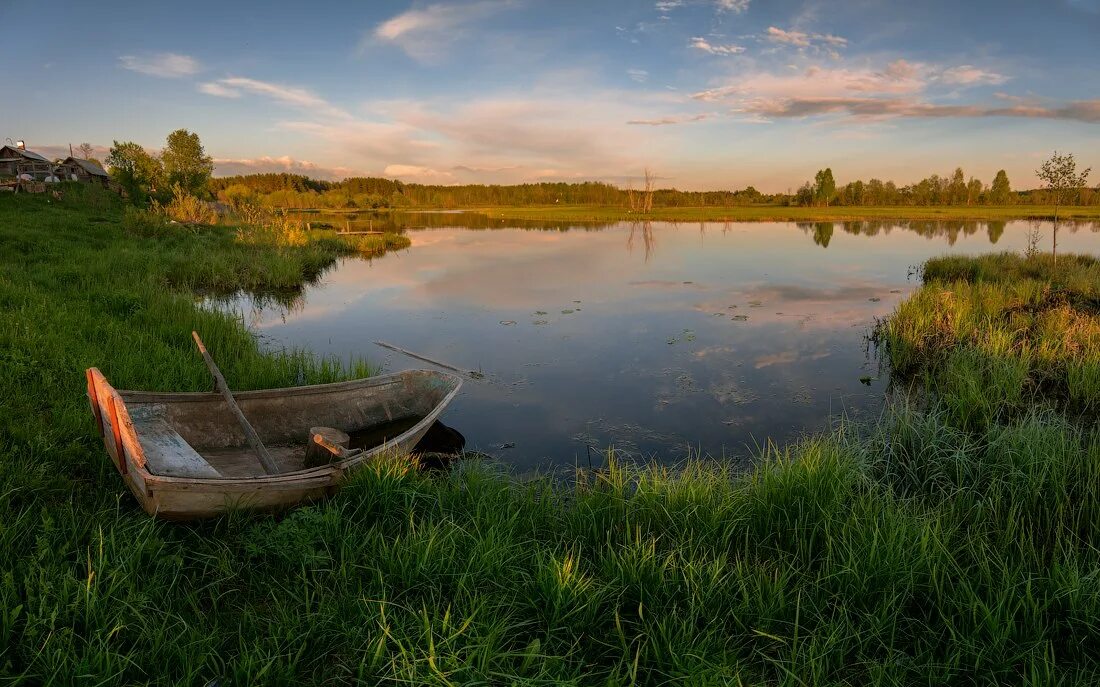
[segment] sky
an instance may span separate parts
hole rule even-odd
[[[130,2],[0,0],[4,63],[20,68],[0,70],[0,138],[24,139],[30,149],[57,156],[86,141],[102,155],[112,141],[133,140],[155,151],[174,128],[195,130],[216,162],[216,175],[277,171],[333,179],[368,174],[438,184],[600,180],[633,186],[649,167],[663,188],[788,191],[829,165],[839,182],[876,177],[908,184],[933,173],[949,174],[958,166],[989,184],[997,169],[1006,169],[1015,187],[1035,186],[1034,170],[1053,150],[1068,151],[1100,173],[1100,0],[829,0],[464,0],[457,2]]]

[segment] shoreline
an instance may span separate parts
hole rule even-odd
[[[75,673],[101,683],[251,683],[259,676],[272,683],[618,683],[628,675],[641,684],[711,678],[714,683],[782,684],[793,674],[821,683],[933,684],[982,679],[1011,684],[1026,673],[1068,683],[1096,676],[1089,640],[1100,605],[1091,572],[1100,566],[1100,554],[1086,537],[1100,530],[1100,439],[1036,405],[1005,421],[964,429],[949,408],[893,406],[873,425],[848,424],[789,445],[761,447],[759,464],[741,475],[704,461],[669,467],[609,465],[567,487],[540,480],[522,482],[494,464],[471,460],[444,474],[423,474],[405,457],[379,461],[363,470],[329,500],[277,514],[238,514],[187,526],[152,520],[134,503],[103,451],[84,397],[82,368],[99,364],[121,387],[206,390],[210,376],[190,346],[189,331],[200,329],[234,388],[285,386],[367,372],[305,351],[263,351],[239,320],[199,308],[192,296],[204,285],[254,288],[303,282],[349,248],[310,238],[302,245],[278,244],[262,234],[243,245],[231,229],[127,225],[122,209],[34,199],[0,200],[0,234],[12,249],[0,255],[0,411],[0,586],[0,674],[33,683]],[[1100,386],[1082,386],[1089,402],[1100,397]],[[987,360],[980,350],[962,362]]]

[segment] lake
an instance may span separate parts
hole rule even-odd
[[[526,472],[603,464],[608,446],[624,457],[672,462],[699,454],[743,459],[768,441],[783,443],[823,428],[838,417],[872,417],[882,406],[889,384],[866,340],[875,319],[886,315],[919,283],[918,268],[929,256],[1025,249],[1031,230],[1042,232],[1042,248],[1049,249],[1050,225],[1032,222],[672,223],[618,223],[589,226],[518,223],[479,216],[404,214],[412,247],[371,260],[347,259],[339,263],[287,307],[242,295],[221,305],[239,313],[266,346],[302,346],[320,354],[364,357],[393,371],[426,365],[373,344],[379,339],[461,368],[484,372],[484,381],[468,381],[442,420],[466,436],[467,448],[494,455]],[[1096,252],[1098,225],[1082,224],[1059,231],[1059,251]]]

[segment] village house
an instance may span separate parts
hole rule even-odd
[[[109,174],[96,162],[71,156],[56,165],[57,169],[57,176],[61,179],[67,181],[77,181],[98,183],[106,187],[110,180]]]
[[[20,146],[6,145],[0,148],[0,177],[14,177],[37,181],[45,181],[49,177],[54,176],[54,169],[56,165],[44,157]]]

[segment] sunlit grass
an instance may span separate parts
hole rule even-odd
[[[198,328],[235,388],[248,388],[330,380],[359,371],[300,352],[261,352],[239,321],[196,305],[195,289],[236,285],[260,287],[308,278],[315,264],[308,249],[239,244],[231,230],[195,230],[145,237],[122,229],[118,211],[0,198],[0,676],[33,684],[660,684],[727,685],[1095,684],[1099,672],[1094,644],[1100,608],[1100,434],[1049,410],[1028,409],[974,430],[960,427],[950,404],[917,411],[899,401],[874,428],[845,427],[790,447],[767,449],[748,474],[718,462],[632,468],[616,462],[569,485],[542,479],[517,481],[497,466],[472,460],[445,474],[424,474],[405,456],[386,456],[358,474],[330,500],[277,516],[239,514],[186,526],[150,520],[135,504],[104,455],[83,396],[82,368],[97,364],[119,387],[205,390],[211,385],[187,335]],[[985,369],[985,349],[973,348],[971,365]],[[1001,341],[987,350],[1013,352]]]
[[[1088,418],[1100,408],[1100,260],[1087,256],[1061,256],[1056,266],[1049,255],[1026,258],[1008,253],[977,258],[951,257],[929,261],[924,269],[925,286],[913,293],[877,331],[892,366],[902,380],[917,379],[953,410],[962,426],[976,427],[1020,413],[1038,402],[1050,402]]]

